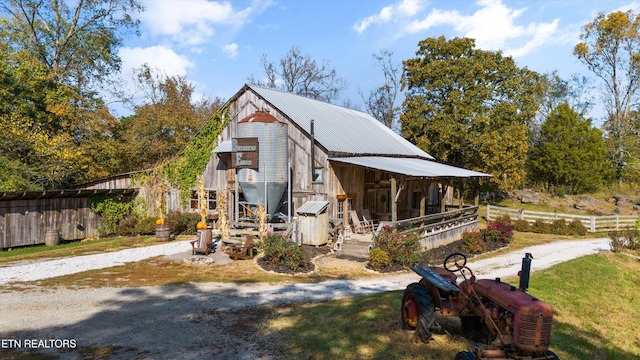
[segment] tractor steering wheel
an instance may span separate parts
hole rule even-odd
[[[467,261],[467,257],[463,253],[459,252],[455,252],[450,254],[446,257],[444,261],[444,265],[445,269],[451,272],[455,272],[465,268]]]

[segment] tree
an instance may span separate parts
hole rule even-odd
[[[544,185],[549,192],[566,192],[574,194],[596,191],[612,173],[610,163],[608,159],[601,130],[592,127],[590,119],[584,119],[581,114],[572,109],[568,102],[564,102],[553,110],[541,128],[540,139],[539,143],[532,149],[529,166],[529,175],[532,181]]]
[[[500,188],[507,189],[520,185],[525,178],[525,163],[529,145],[527,139],[530,125],[536,113],[541,90],[538,74],[525,68],[518,68],[511,57],[502,57],[501,52],[484,51],[474,48],[475,40],[467,38],[455,38],[448,41],[443,37],[426,39],[420,42],[417,57],[403,61],[404,71],[403,88],[407,89],[400,121],[403,136],[444,163],[492,174],[491,182]]]
[[[327,102],[338,99],[341,93],[346,87],[346,81],[337,75],[336,69],[330,67],[328,60],[324,60],[319,64],[309,55],[302,55],[299,48],[293,46],[290,51],[276,64],[269,61],[266,55],[263,55],[261,62],[266,76],[266,81],[257,81],[252,75],[249,79],[250,83],[268,88],[276,89],[310,98]]]
[[[389,128],[394,129],[397,124],[397,119],[400,108],[395,105],[398,92],[401,86],[401,74],[397,65],[393,64],[392,57],[393,53],[388,50],[382,49],[379,54],[373,54],[372,56],[382,70],[384,78],[384,84],[370,92],[366,99],[364,95],[360,90],[360,95],[364,102],[368,113]]]
[[[607,114],[603,127],[606,132],[610,155],[613,161],[621,167],[625,165],[629,160],[637,158],[638,138],[636,130],[631,117],[632,108],[637,105],[639,98],[638,90],[640,86],[640,16],[630,11],[625,12],[617,11],[606,15],[600,12],[592,23],[586,24],[580,37],[582,41],[575,46],[574,53],[604,84],[603,94],[605,107]],[[623,178],[622,171],[618,173],[618,183],[622,184]]]
[[[145,94],[146,103],[135,106],[135,114],[122,120],[120,136],[127,154],[127,160],[126,165],[129,171],[147,168],[178,153],[195,135],[199,130],[224,103],[219,97],[213,100],[207,98],[197,101],[193,100],[194,86],[182,76],[168,76],[159,74],[144,66],[137,71],[138,84]]]
[[[126,31],[137,30],[139,21],[132,17],[144,9],[137,0],[78,0],[74,8],[69,6],[70,2],[62,0],[7,0],[0,3],[0,10],[8,15],[10,20],[0,23],[14,51],[26,50],[43,65],[50,69],[57,82],[75,86],[83,90],[94,82],[98,84],[104,83],[112,73],[119,71],[120,63],[117,50],[122,43],[122,36]]]
[[[71,88],[58,84],[49,76],[50,71],[27,52],[21,51],[12,54],[8,53],[8,47],[0,41],[0,152],[6,161],[4,165],[20,172],[19,178],[28,180],[28,186],[22,181],[6,181],[5,185],[13,189],[23,186],[20,190],[53,188],[77,181],[87,169],[82,169],[82,154],[77,147],[73,128],[68,120],[78,115],[70,104],[77,100],[78,94]],[[8,186],[9,182],[14,185]]]

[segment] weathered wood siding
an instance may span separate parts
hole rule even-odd
[[[58,230],[62,240],[75,240],[87,238],[98,237],[98,231],[100,224],[101,218],[90,210],[90,197],[81,197],[77,198],[60,198],[0,201],[0,248],[4,249],[12,247],[41,244],[45,243],[45,231],[50,230]]]
[[[311,155],[309,150],[311,146],[311,139],[298,125],[291,121],[287,116],[265,102],[250,90],[238,97],[235,102],[231,104],[229,113],[230,118],[227,125],[222,131],[217,142],[228,141],[237,136],[237,122],[259,110],[267,110],[273,116],[288,126],[288,155],[291,173],[292,205],[292,213],[305,202],[309,200],[329,200],[325,190],[325,182],[312,184],[311,177]],[[231,168],[228,154],[211,154],[210,160],[203,174],[203,178],[206,189],[221,191],[226,191],[229,199],[228,212],[234,214],[235,172]],[[326,177],[328,172],[326,151],[316,145],[315,154],[316,167],[323,167],[323,177]]]

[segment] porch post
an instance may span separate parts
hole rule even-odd
[[[421,197],[420,204],[420,217],[421,217],[425,216],[427,211],[426,210],[427,199],[429,187],[430,180],[425,179],[424,178],[422,182],[420,182],[422,195]]]
[[[397,189],[397,182],[396,178],[392,177],[390,180],[391,192],[389,201],[391,201],[391,218],[392,222],[396,222],[397,220],[397,205],[396,201]]]
[[[477,177],[475,180],[474,193],[475,197],[474,198],[474,206],[479,206],[479,180]]]
[[[460,179],[459,182],[459,190],[458,188],[459,194],[459,209],[462,209],[464,206],[464,180]]]
[[[446,211],[446,196],[448,188],[448,184],[446,180],[441,183],[441,197],[440,212],[443,213]]]

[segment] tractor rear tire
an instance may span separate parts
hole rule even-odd
[[[417,283],[412,283],[405,289],[402,300],[401,309],[401,320],[402,328],[408,333],[413,335],[414,339],[419,342],[427,342],[431,340],[432,330],[435,320],[435,310],[432,298],[425,287]]]
[[[477,360],[476,356],[471,352],[467,351],[463,351],[457,353],[454,360]]]

